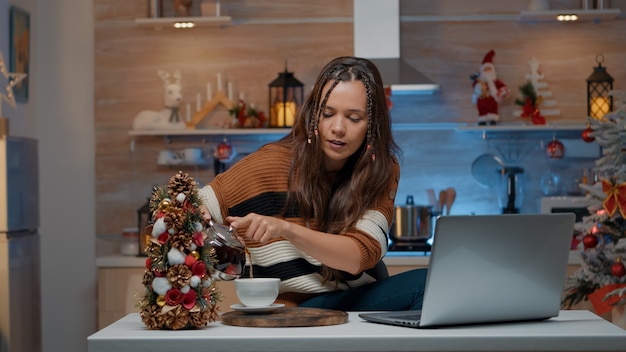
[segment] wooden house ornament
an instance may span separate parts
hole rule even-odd
[[[232,109],[235,105],[235,102],[227,97],[222,90],[218,90],[212,98],[211,100],[206,101],[201,109],[193,114],[191,120],[186,122],[186,129],[194,129],[214,110],[221,105],[225,107],[228,110]]]

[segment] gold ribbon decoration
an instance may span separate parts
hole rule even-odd
[[[604,207],[611,217],[615,212],[618,208],[622,217],[626,217],[626,183],[618,184],[613,183],[607,180],[603,179],[602,182],[602,189],[606,196],[603,202]]]

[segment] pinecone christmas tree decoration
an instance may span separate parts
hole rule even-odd
[[[147,249],[146,271],[141,279],[146,291],[139,303],[141,319],[148,329],[168,329],[175,330],[202,327],[217,319],[217,304],[221,298],[213,278],[215,263],[215,251],[210,246],[204,226],[204,221],[199,209],[200,203],[197,184],[193,178],[180,171],[170,179],[166,189],[155,186],[149,203],[152,216],[151,224],[143,230],[151,237]]]

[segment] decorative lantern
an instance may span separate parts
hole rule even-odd
[[[150,220],[151,216],[150,211],[150,203],[149,205],[150,198],[147,198],[146,203],[141,206],[137,211],[138,231],[138,237],[139,245],[138,256],[147,256],[145,250],[148,243],[150,234],[145,232],[147,226],[150,225]]]
[[[603,118],[606,113],[612,111],[613,107],[613,98],[610,94],[613,88],[613,78],[606,72],[606,68],[601,65],[605,58],[600,54],[596,56],[597,67],[594,67],[594,71],[587,79],[587,116],[599,120]]]
[[[291,127],[294,125],[297,112],[304,100],[304,84],[294,77],[293,72],[288,72],[286,64],[285,71],[280,73],[278,77],[268,85],[269,89],[269,98],[270,122],[269,126],[278,128]]]

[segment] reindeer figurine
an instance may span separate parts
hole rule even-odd
[[[137,114],[133,122],[133,129],[139,130],[146,129],[185,129],[185,123],[181,118],[179,113],[183,95],[182,93],[181,74],[179,70],[175,70],[173,76],[172,80],[169,73],[159,69],[158,74],[164,84],[164,109],[160,111],[144,110]]]

